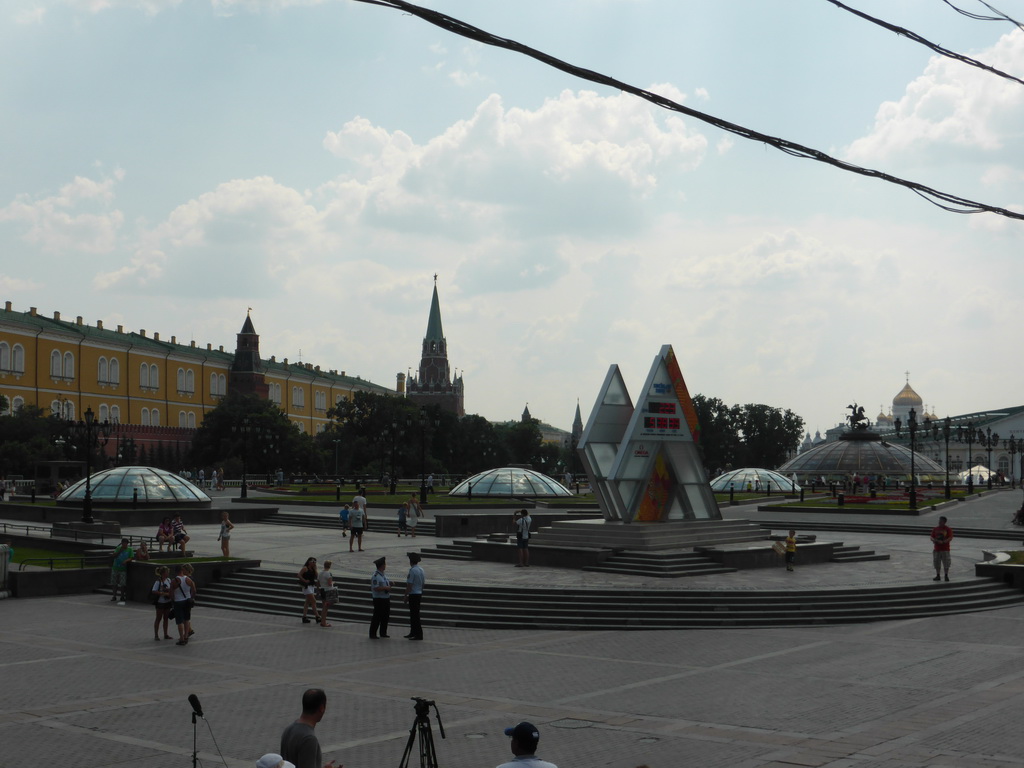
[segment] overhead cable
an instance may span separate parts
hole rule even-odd
[[[846,5],[838,0],[825,0],[837,7],[920,44],[943,56],[989,72],[996,75],[1023,85],[1023,80],[977,60],[938,45],[905,28],[889,23]]]
[[[680,113],[746,139],[764,143],[790,155],[827,164],[848,172],[877,179],[908,188],[929,202],[949,212],[968,214],[986,212],[1024,221],[1024,213],[971,200],[886,173],[846,162],[810,147],[759,132],[685,106],[666,97],[637,87],[598,72],[573,65],[513,40],[497,36],[448,15],[401,0],[354,0],[399,10],[420,18],[438,27],[489,46],[504,48],[530,57],[550,66],[582,79],[629,93],[667,110]]]
[[[984,21],[1006,21],[1015,25],[1024,31],[1024,24],[1022,24],[983,0],[978,1],[996,15],[992,16],[987,16],[970,12],[955,5],[949,0],[941,0],[946,4],[957,12],[972,19]]]

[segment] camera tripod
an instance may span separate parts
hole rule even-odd
[[[438,724],[440,735],[442,739],[446,738],[439,712],[434,701],[416,697],[411,697],[415,702],[414,707],[416,715],[398,768],[409,768],[409,762],[417,736],[419,737],[418,749],[419,753],[419,768],[438,768],[437,760],[429,717],[430,707],[433,706]]]

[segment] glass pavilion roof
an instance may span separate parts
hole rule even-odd
[[[510,497],[517,496],[531,497],[538,496],[570,496],[574,494],[557,481],[541,473],[529,469],[513,467],[503,467],[489,470],[479,473],[460,483],[449,492],[448,496],[470,496],[470,485],[472,496],[482,496]]]
[[[805,475],[853,474],[909,475],[911,470],[911,452],[908,447],[878,439],[849,439],[845,434],[838,441],[821,444],[796,456],[778,469],[779,473]],[[914,453],[914,472],[919,475],[940,475],[944,473],[942,466],[919,453]]]
[[[196,486],[172,472],[145,466],[125,466],[104,470],[91,475],[91,494],[94,502],[132,502],[137,488],[139,503],[210,504],[211,498]],[[84,501],[86,486],[84,477],[59,495],[58,501]]]
[[[755,468],[742,468],[727,472],[711,480],[711,487],[714,492],[729,492],[731,483],[735,492],[744,492],[748,486],[753,490],[766,491],[769,483],[772,490],[792,491],[796,492],[800,491],[800,485],[793,482],[791,478],[771,470]]]

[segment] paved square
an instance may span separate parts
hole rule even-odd
[[[151,639],[151,609],[143,605],[111,606],[102,595],[0,601],[0,766],[56,765],[72,768],[187,766],[191,761],[192,729],[188,693],[198,694],[207,717],[196,733],[203,766],[233,766],[251,766],[263,752],[276,750],[281,729],[297,716],[302,689],[322,685],[329,696],[327,716],[317,729],[326,756],[353,768],[397,766],[413,718],[412,695],[437,700],[448,738],[442,740],[432,719],[440,764],[454,768],[485,768],[506,760],[508,742],[501,729],[521,719],[532,719],[542,730],[540,755],[565,767],[802,766],[1020,765],[1024,743],[1019,724],[1024,698],[1024,609],[841,627],[797,629],[606,632],[499,631],[432,628],[423,644],[393,639],[369,642],[364,625],[338,621],[328,630],[294,620],[198,607],[195,640],[184,648]]]

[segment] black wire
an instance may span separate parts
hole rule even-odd
[[[749,140],[762,142],[792,156],[821,162],[848,172],[877,179],[908,188],[929,202],[946,211],[965,214],[988,212],[1024,221],[1024,214],[975,201],[929,187],[925,185],[876,170],[859,166],[840,160],[813,148],[756,131],[690,108],[658,94],[637,87],[603,74],[573,65],[513,40],[494,35],[448,15],[401,0],[354,0],[360,2],[400,10],[420,18],[438,27],[489,46],[504,48],[530,57],[579,78],[627,92],[667,110],[683,114]]]
[[[983,5],[996,15],[994,16],[986,16],[967,11],[958,7],[948,0],[941,0],[946,4],[957,12],[969,18],[984,21],[1006,21],[1013,24],[1024,31],[1024,25],[1000,11],[993,6],[983,0],[977,0]]]
[[[918,43],[943,56],[989,72],[996,75],[1023,85],[1023,80],[984,63],[931,42],[906,28],[891,24],[846,5],[838,0],[825,0],[839,8]]]

